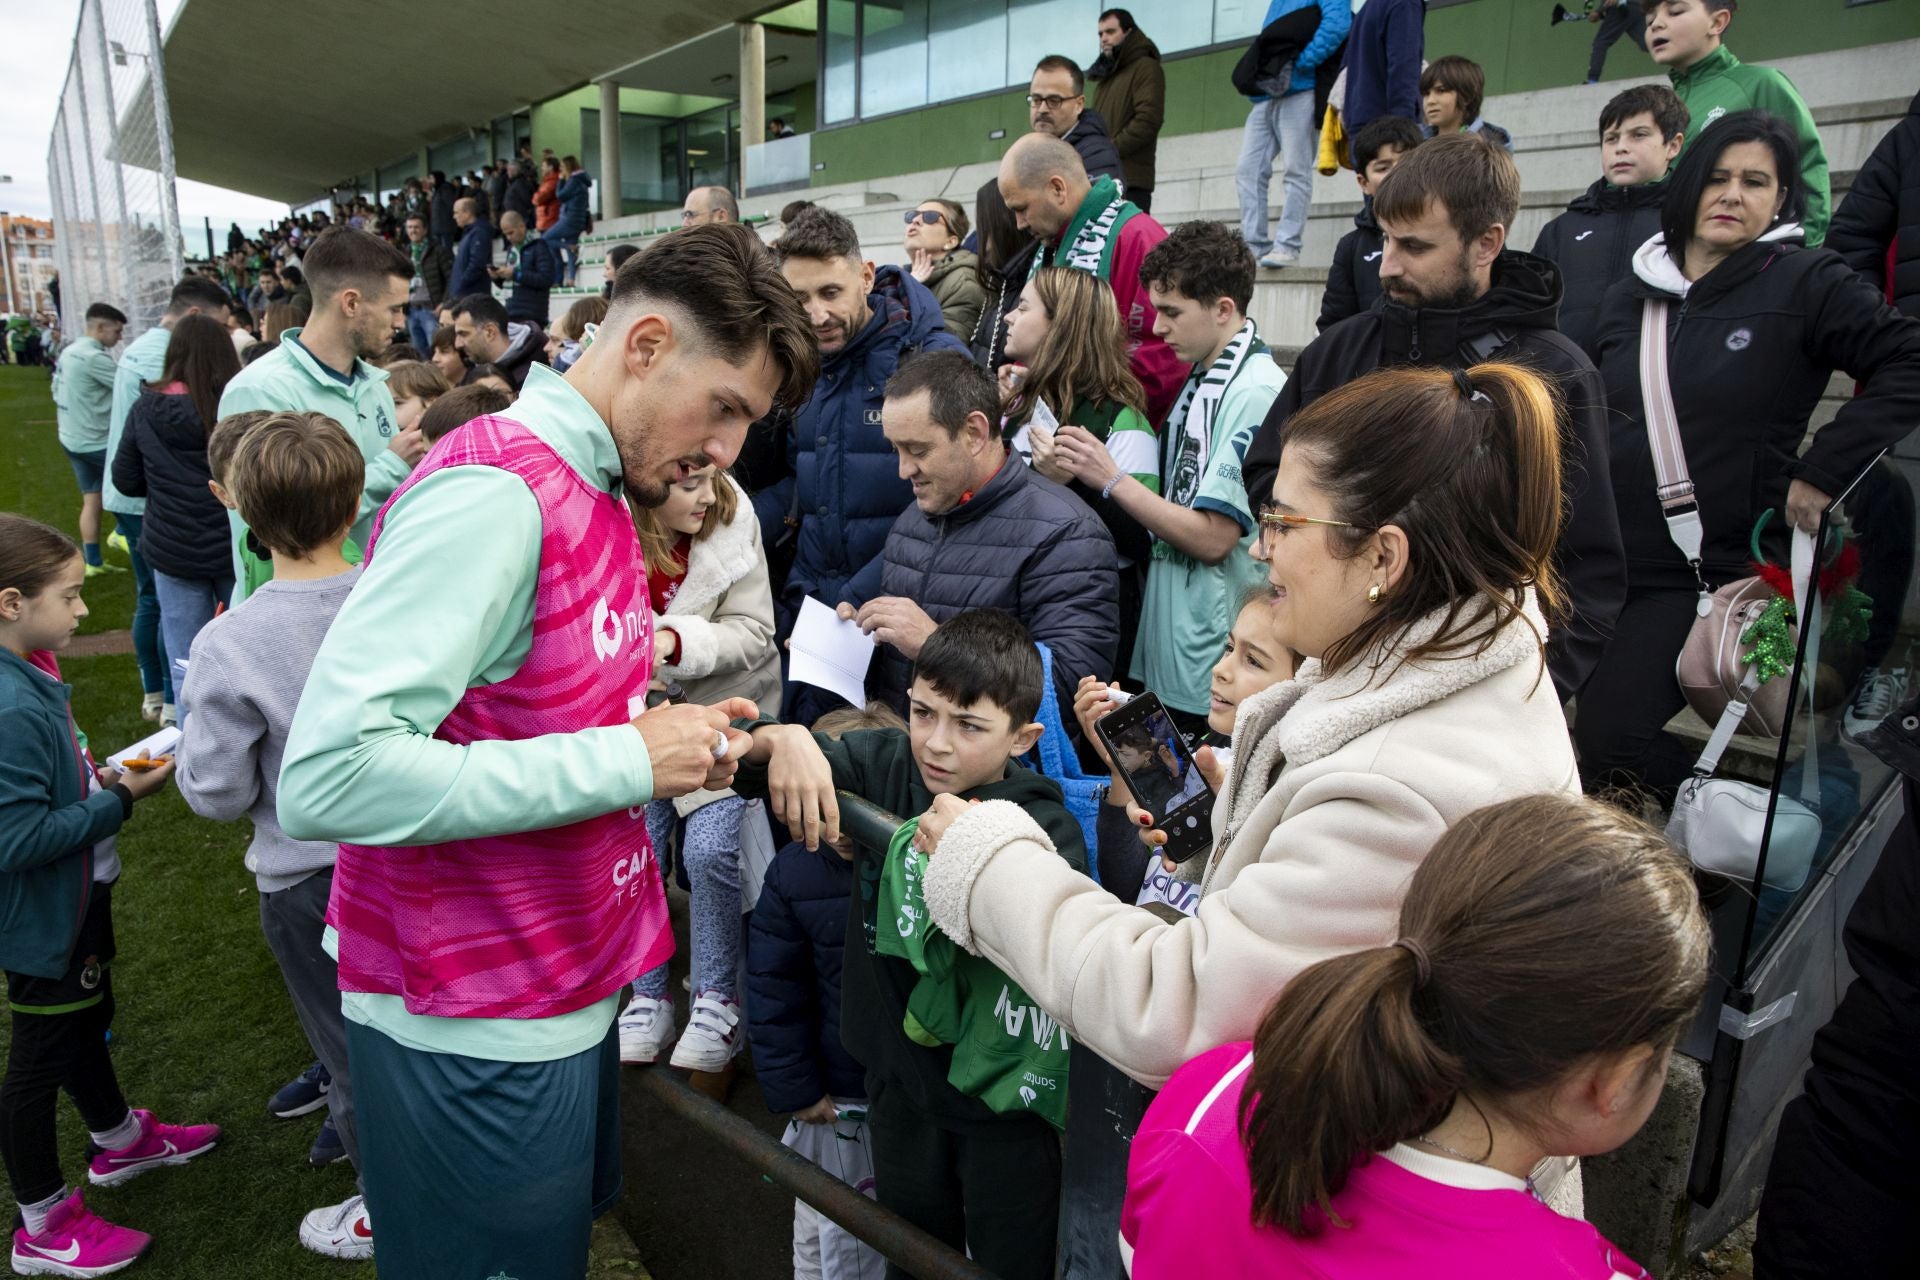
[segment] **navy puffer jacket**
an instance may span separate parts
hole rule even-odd
[[[886,542],[881,567],[854,580],[845,598],[858,605],[880,595],[903,597],[918,604],[937,624],[972,608],[998,608],[1015,616],[1054,654],[1054,678],[1063,708],[1068,706],[1083,675],[1113,679],[1119,626],[1117,557],[1112,537],[1102,520],[1074,493],[1034,473],[1017,455],[1012,455],[971,499],[941,516],[929,517],[911,502],[898,518]],[[889,645],[880,645],[869,673],[868,692],[905,714],[912,664]]]
[[[190,395],[144,390],[130,410],[118,452],[111,462],[114,484],[124,495],[148,499],[138,550],[149,566],[172,577],[201,580],[232,577],[233,569],[228,513],[208,487],[211,476],[207,456],[208,425],[202,423]]]
[[[763,531],[781,531],[797,497],[800,523],[794,559],[781,600],[788,616],[797,611],[802,598],[811,595],[830,605],[839,602],[850,579],[879,557],[895,518],[912,502],[911,487],[899,477],[895,453],[882,434],[881,413],[885,386],[905,352],[966,351],[966,345],[946,331],[942,309],[932,293],[897,266],[881,266],[868,301],[873,314],[867,326],[840,351],[826,357],[811,400],[795,414],[788,443],[789,476],[753,496]]]
[[[845,1049],[841,1040],[841,968],[855,868],[824,844],[815,852],[794,841],[780,850],[769,866],[749,927],[747,958],[747,1007],[755,1070],[769,1109],[779,1114],[803,1110],[825,1097],[865,1097],[864,1068]]]

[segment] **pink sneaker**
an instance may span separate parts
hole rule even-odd
[[[147,1234],[108,1223],[91,1212],[83,1202],[81,1191],[77,1190],[50,1212],[43,1232],[31,1236],[23,1227],[13,1231],[12,1270],[16,1275],[39,1275],[87,1278],[107,1275],[127,1267],[144,1252],[152,1240]]]
[[[179,1126],[158,1122],[148,1110],[134,1110],[133,1115],[140,1121],[142,1137],[125,1149],[98,1152],[91,1159],[87,1176],[94,1185],[111,1186],[121,1184],[151,1169],[167,1165],[182,1165],[213,1148],[221,1133],[219,1126],[210,1124]]]

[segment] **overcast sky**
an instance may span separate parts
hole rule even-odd
[[[0,174],[12,178],[10,183],[0,182],[0,210],[37,217],[51,216],[51,205],[46,160],[58,100],[66,80],[79,15],[79,0],[0,0],[6,38],[0,41],[0,83],[6,86],[7,109],[0,112]],[[283,204],[182,179],[176,183],[177,200],[189,254],[195,251],[204,237],[195,235],[205,218],[212,218],[217,243],[224,246],[226,225],[236,220],[248,231],[286,214]],[[159,0],[158,9],[163,32],[185,0]]]

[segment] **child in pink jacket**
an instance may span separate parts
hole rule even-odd
[[[1449,831],[1411,879],[1394,942],[1313,965],[1286,987],[1265,1017],[1255,1042],[1224,1045],[1183,1065],[1149,1109],[1132,1147],[1121,1236],[1134,1280],[1165,1277],[1474,1280],[1496,1273],[1546,1280],[1640,1280],[1648,1274],[1583,1221],[1559,1216],[1535,1195],[1526,1175],[1544,1158],[1609,1152],[1637,1132],[1659,1097],[1673,1043],[1698,1007],[1707,973],[1708,935],[1689,871],[1657,831],[1605,805],[1556,793],[1481,808]]]

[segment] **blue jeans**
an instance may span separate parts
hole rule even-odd
[[[740,966],[744,930],[740,882],[740,827],[746,801],[732,795],[698,809],[685,819],[680,848],[690,886],[691,986],[695,996],[707,990],[725,998],[737,999],[737,978]],[[654,801],[648,805],[647,820],[656,853],[665,848],[677,816],[671,801]],[[668,996],[668,966],[663,963],[637,979],[635,993],[659,1000]]]
[[[181,578],[155,571],[153,576],[159,600],[161,630],[168,655],[188,658],[192,642],[202,628],[215,616],[216,606],[224,606],[230,600],[234,583],[232,575],[219,578]]]
[[[432,337],[438,326],[436,311],[432,306],[423,306],[409,312],[407,319],[407,329],[411,342],[420,353],[422,359],[430,359],[432,351]]]
[[[1310,209],[1314,168],[1318,153],[1318,137],[1313,116],[1313,92],[1303,91],[1251,105],[1235,173],[1243,238],[1258,258],[1272,248],[1299,253]],[[1269,234],[1268,193],[1275,156],[1283,161],[1284,202],[1277,232]]]
[[[174,695],[170,675],[171,669],[160,628],[160,611],[154,577],[139,551],[143,516],[113,512],[116,527],[127,539],[137,592],[131,627],[137,665],[144,693],[161,692],[166,703],[174,702]]]

